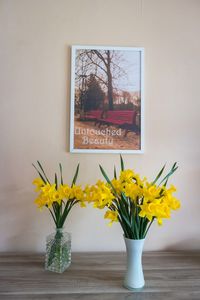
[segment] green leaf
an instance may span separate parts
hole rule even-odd
[[[42,171],[43,174],[46,179],[47,182],[50,183],[49,179],[47,177],[41,164],[38,160],[37,162],[39,166]]]
[[[46,181],[40,172],[36,167],[34,164],[32,164],[33,166],[36,170],[40,177],[43,181],[46,185]]]
[[[125,226],[127,231],[130,231],[131,227],[131,225],[130,221],[127,216],[124,212],[124,209],[123,211],[122,206],[120,206],[119,210],[120,216],[122,220],[123,224],[124,222],[124,226]]]
[[[122,219],[124,219],[124,220],[128,226],[129,230],[131,227],[131,222],[129,218],[129,214],[128,209],[126,196],[124,195],[122,195],[122,198],[117,202],[118,208],[119,213]]]
[[[130,208],[131,225],[131,229],[133,236],[134,239],[139,239],[139,225],[137,221],[137,210],[136,212],[137,205],[132,202],[130,202],[130,206],[131,210]]]
[[[145,238],[146,234],[146,230],[149,223],[150,225],[150,221],[145,217],[144,218],[140,218],[142,219],[141,223],[142,223],[140,231],[140,237],[141,239]]]
[[[51,214],[54,221],[55,225],[57,225],[56,222],[56,220],[53,214],[53,213],[50,208],[48,208]],[[47,207],[48,207],[48,206],[47,205]]]
[[[56,191],[58,187],[58,182],[57,175],[55,172],[55,179]]]
[[[108,177],[106,173],[100,164],[99,166],[102,174],[106,180],[110,185],[115,193],[117,195],[116,191],[112,183]]]
[[[114,165],[114,178],[117,179],[116,168]]]
[[[154,185],[158,180],[161,176],[165,168],[166,164],[165,164],[158,174],[154,181],[153,180],[152,185]]]
[[[79,171],[79,165],[81,164],[78,164],[76,170],[74,177],[72,182],[71,187],[74,185],[75,185],[78,175]]]
[[[165,180],[164,186],[166,186],[169,178],[174,172],[178,169],[177,162],[175,162],[172,167],[170,171],[163,179],[160,183],[159,185],[161,185]]]
[[[139,227],[139,231],[140,239],[142,239],[144,234],[143,230],[144,232],[143,227],[144,229],[144,218],[140,217],[139,218],[139,223],[140,223]],[[139,215],[139,211],[140,211],[139,209],[138,213]]]
[[[118,213],[118,219],[121,226],[124,232],[124,236],[127,238],[131,238],[131,234],[128,228],[124,222],[122,220],[120,215]]]
[[[57,231],[54,237],[54,240],[51,246],[49,255],[48,260],[48,266],[52,266],[51,265],[56,257],[57,253],[58,251],[58,254],[61,246],[61,239],[63,235],[63,233],[62,233],[58,231]]]
[[[120,155],[121,168],[121,171],[124,171],[124,162],[121,154]]]
[[[61,182],[62,186],[63,184],[63,178],[62,171],[62,167],[61,163],[59,163],[60,172]]]
[[[148,228],[147,226],[146,230],[144,234],[144,238],[145,238],[153,222],[155,218],[154,216],[151,221],[151,222],[146,223],[148,224]]]
[[[68,200],[66,203],[62,216],[60,218],[59,223],[59,227],[61,227],[62,228],[69,213],[71,209],[78,201],[76,200]]]
[[[121,199],[123,202],[125,207],[126,207],[127,213],[128,215],[129,209],[129,202],[125,194],[123,193],[125,192],[121,192]]]

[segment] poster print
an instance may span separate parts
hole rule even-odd
[[[143,153],[143,68],[143,48],[119,47],[76,46],[72,46],[71,91],[71,117],[70,140],[70,151],[75,152],[138,153]]]

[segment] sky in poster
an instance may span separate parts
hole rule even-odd
[[[123,56],[124,56],[124,61],[121,62],[121,67],[126,71],[126,75],[128,76],[122,77],[118,80],[118,85],[119,89],[125,90],[130,92],[133,91],[140,91],[140,52],[138,51],[121,51]]]

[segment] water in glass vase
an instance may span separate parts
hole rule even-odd
[[[47,236],[46,241],[46,248],[45,265],[45,269],[54,272],[60,273],[64,272],[70,265],[71,263],[71,237],[70,233],[65,232],[64,233],[63,228],[57,228],[55,233],[53,233]]]

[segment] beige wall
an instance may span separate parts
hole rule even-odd
[[[200,1],[196,0],[83,0],[0,0],[0,138],[0,251],[11,250],[44,250],[46,235],[53,230],[53,224],[47,212],[38,212],[33,202],[35,196],[31,182],[36,175],[31,164],[38,159],[42,162],[49,173],[53,174],[59,161],[63,163],[66,180],[71,180],[77,161],[81,163],[79,182],[84,184],[89,182],[93,183],[101,176],[97,166],[99,162],[111,173],[114,164],[118,164],[119,158],[117,154],[72,154],[68,153],[69,141],[70,65],[70,46],[74,44],[88,45],[135,46],[145,47],[145,153],[141,155],[124,155],[127,167],[133,167],[138,172],[153,178],[160,167],[167,161],[169,167],[174,161],[178,161],[180,168],[172,180],[178,188],[177,196],[182,202],[182,210],[173,214],[172,220],[164,222],[164,227],[153,226],[146,241],[145,250],[164,249],[200,249],[200,201],[199,196],[200,174],[200,157],[199,144],[200,136],[199,121],[200,99]],[[110,229],[103,218],[103,212],[90,208],[82,209],[76,207],[67,221],[66,227],[73,234],[73,250],[79,251],[106,250],[124,250],[121,228],[116,224]]]

